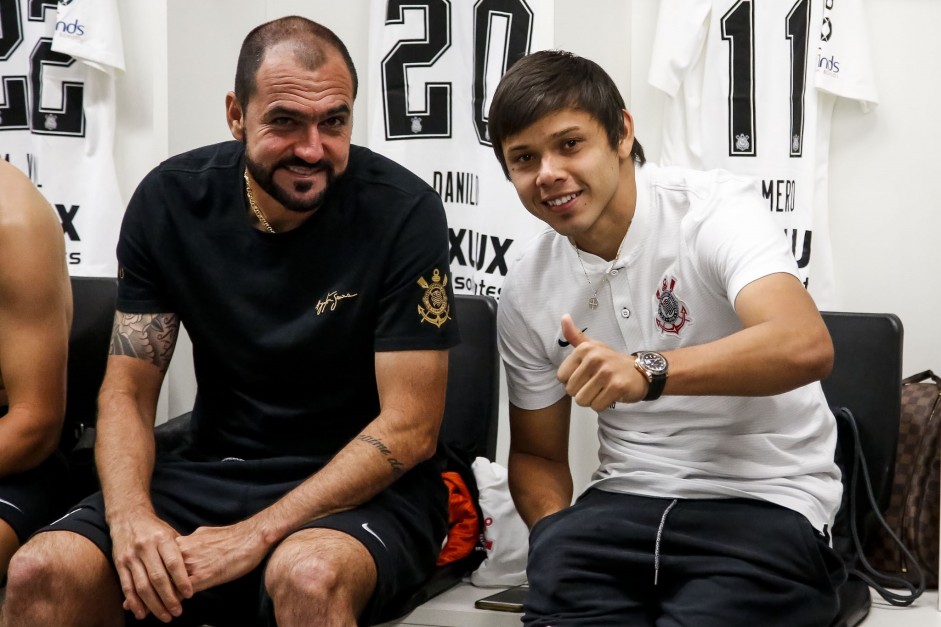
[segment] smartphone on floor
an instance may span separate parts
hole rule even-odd
[[[514,612],[523,612],[523,606],[528,590],[528,583],[523,585],[512,587],[479,599],[475,603],[476,609],[481,609]]]

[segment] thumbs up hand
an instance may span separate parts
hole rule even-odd
[[[561,322],[563,338],[573,347],[577,347],[582,343],[588,339],[584,332],[579,330],[569,314],[565,314],[562,318]]]
[[[634,366],[634,357],[617,352],[602,342],[593,340],[576,326],[570,315],[566,313],[561,320],[562,335],[573,349],[560,366],[556,376],[565,386],[566,391],[578,405],[602,411],[616,402],[637,402],[646,395],[647,381]]]

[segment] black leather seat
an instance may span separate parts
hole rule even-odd
[[[846,407],[852,412],[857,426],[876,503],[881,513],[887,509],[890,500],[901,410],[902,351],[903,329],[900,319],[892,314],[821,312],[834,343],[835,359],[832,374],[821,382],[830,407]],[[855,523],[860,541],[863,547],[875,528],[876,518],[868,504],[869,499],[863,481],[858,481],[855,492],[851,495],[844,475],[844,499],[833,528],[833,546],[843,557],[849,569],[855,566],[856,552],[852,535],[848,498],[856,499]],[[833,627],[854,627],[868,615],[871,603],[869,586],[856,576],[851,575],[840,589],[841,611]],[[838,458],[847,459],[852,457],[853,436],[840,421]]]
[[[104,377],[116,304],[117,280],[111,277],[71,277],[73,300],[73,320],[70,333],[67,369],[67,391],[65,421],[59,448],[66,454],[70,464],[70,501],[76,502],[97,489],[97,480],[93,464],[92,445],[97,412],[97,397]]]

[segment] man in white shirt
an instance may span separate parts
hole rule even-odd
[[[839,609],[835,589],[845,575],[840,558],[828,547],[828,533],[841,497],[840,472],[834,463],[835,423],[818,382],[832,368],[833,348],[820,314],[798,277],[796,262],[777,228],[756,200],[750,182],[721,171],[701,172],[646,164],[631,118],[611,78],[596,64],[566,52],[548,51],[526,56],[506,73],[494,96],[489,119],[494,151],[528,211],[552,227],[536,239],[506,277],[499,315],[500,346],[507,372],[511,422],[510,485],[517,508],[531,529],[525,625],[743,624],[828,625]],[[575,505],[567,457],[571,400],[599,412],[599,467]]]

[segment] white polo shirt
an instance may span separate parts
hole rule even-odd
[[[640,350],[664,351],[711,342],[743,328],[732,306],[739,291],[750,282],[779,271],[797,276],[796,261],[770,216],[755,208],[754,182],[722,171],[702,172],[648,165],[636,168],[637,208],[615,264],[582,251],[583,271],[571,241],[549,229],[536,238],[508,274],[499,307],[499,342],[506,369],[510,402],[524,409],[546,408],[566,394],[555,374],[570,350],[561,334],[560,319],[567,312],[587,335],[627,354]],[[802,513],[818,529],[832,523],[841,497],[840,473],[834,461],[837,426],[818,382],[772,397],[665,396],[656,401],[616,405],[599,413],[599,465],[589,485],[608,491],[672,498],[752,498],[770,501]],[[591,311],[586,303],[593,293],[584,273],[588,273],[602,306]]]

